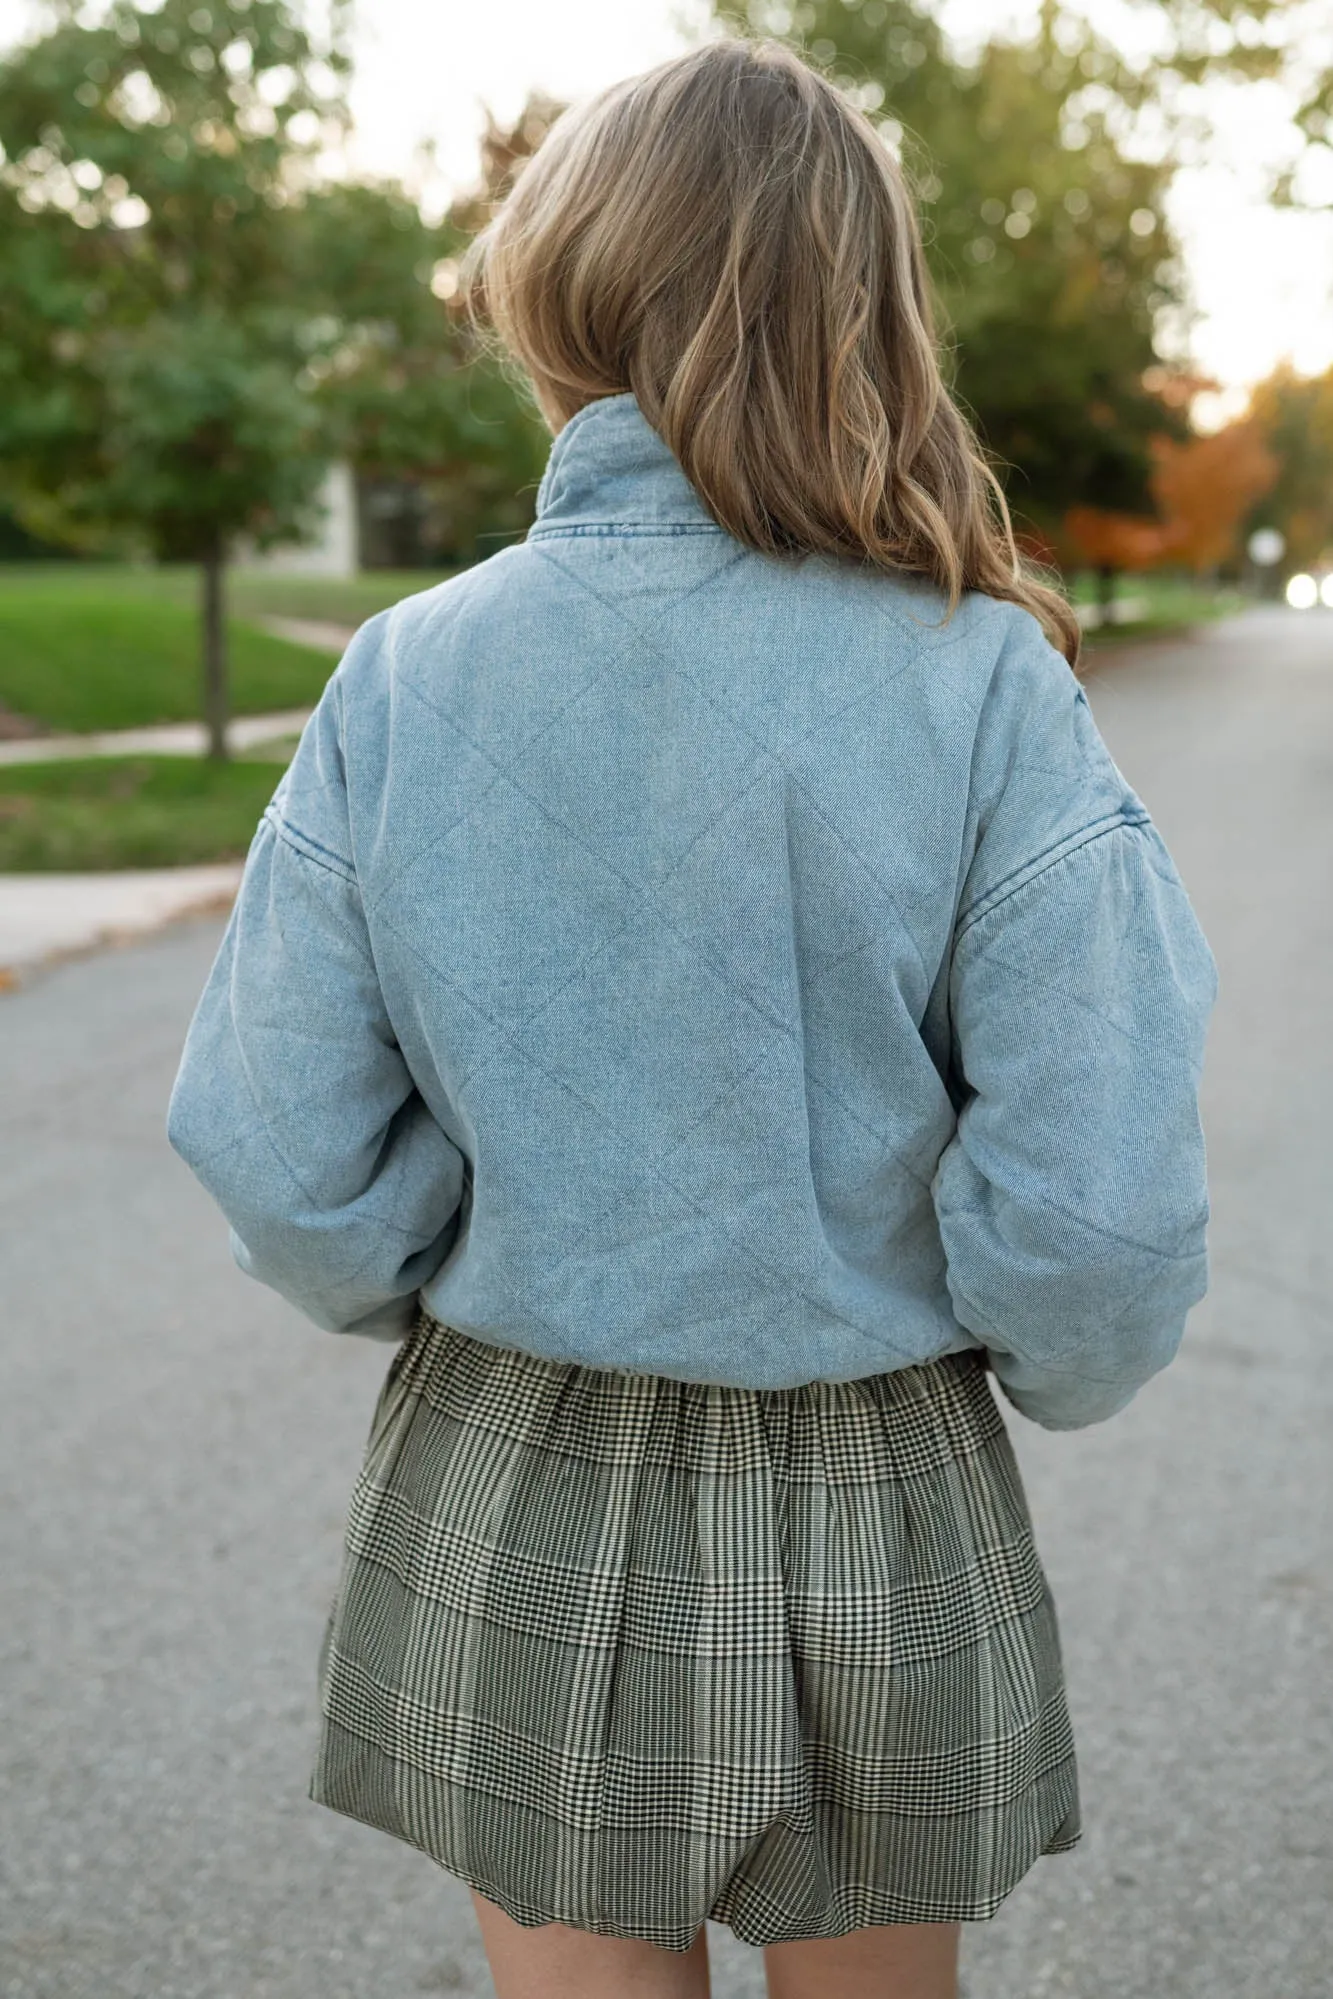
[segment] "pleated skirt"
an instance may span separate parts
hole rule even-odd
[[[423,1316],[390,1367],[350,1509],[344,1567],[321,1658],[322,1726],[311,1796],[424,1851],[526,1926],[552,1920],[684,1951],[708,1917],[754,1945],[843,1934],[868,1925],[989,1918],[1041,1854],[1067,1849],[1080,1837],[1076,1771],[1056,1623],[1012,1449],[979,1356],[972,1352],[861,1380],[757,1392],[582,1368],[480,1343]]]

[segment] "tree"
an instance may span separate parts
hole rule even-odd
[[[1146,505],[1151,436],[1183,425],[1152,386],[1155,319],[1178,296],[1175,248],[1161,210],[1170,166],[1125,155],[1109,108],[1134,87],[1122,61],[1089,27],[1046,4],[1037,35],[1028,43],[991,39],[966,63],[958,58],[930,14],[911,0],[808,0],[792,8],[771,0],[719,0],[718,13],[732,27],[792,38],[859,102],[901,154],[924,215],[927,255],[954,345],[954,386],[1008,478],[1011,503],[1032,528],[1053,532],[1071,504],[1130,510]]]
[[[11,312],[0,348],[0,377],[11,392],[0,426],[0,463],[19,510],[76,540],[112,530],[140,536],[158,557],[198,563],[202,578],[204,702],[211,754],[226,755],[223,572],[231,544],[243,533],[263,545],[307,527],[321,476],[320,412],[308,374],[312,314],[295,281],[293,210],[317,149],[342,124],[340,47],[318,48],[283,0],[166,0],[152,12],[115,0],[100,26],[85,26],[75,0],[60,0],[52,31],[0,63],[0,141],[5,153],[0,240]]]
[[[78,546],[145,545],[156,557],[201,565],[205,707],[212,755],[225,755],[224,570],[230,548],[242,536],[263,547],[308,529],[325,465],[340,455],[366,476],[412,475],[428,498],[440,547],[467,561],[488,539],[523,529],[547,444],[539,419],[447,302],[467,230],[455,217],[428,223],[406,191],[390,182],[348,183],[325,171],[319,154],[345,131],[339,4],[329,45],[317,46],[286,0],[167,0],[155,11],[116,0],[102,26],[84,27],[75,0],[61,0],[54,30],[0,65],[0,263],[8,307],[0,344],[0,464],[4,494],[29,526]]]
[[[1257,501],[1270,490],[1279,474],[1279,463],[1265,443],[1259,424],[1250,417],[1211,435],[1180,440],[1161,435],[1152,441],[1153,468],[1150,485],[1157,517],[1139,517],[1091,507],[1071,507],[1061,526],[1065,548],[1097,571],[1102,619],[1109,619],[1117,575],[1174,564],[1202,573],[1213,571],[1237,555],[1240,532]]]
[[[473,335],[458,298],[458,264],[471,232],[453,211],[438,224],[424,221],[414,201],[393,183],[341,184],[318,189],[306,202],[303,219],[304,289],[320,303],[320,346],[310,365],[318,381],[317,398],[340,454],[366,479],[409,476],[424,497],[433,547],[445,558],[463,563],[525,529],[550,440],[534,407]]]
[[[1062,540],[1066,553],[1094,570],[1098,583],[1099,623],[1109,623],[1113,614],[1116,580],[1120,574],[1155,568],[1168,556],[1172,545],[1170,529],[1162,522],[1089,506],[1074,506],[1067,511],[1062,524]]]
[[[1163,521],[1169,559],[1200,574],[1214,571],[1237,554],[1240,530],[1256,501],[1273,486],[1280,467],[1266,445],[1258,425],[1247,418],[1212,434],[1180,442],[1164,437],[1154,440],[1153,496]]]
[[[1285,364],[1253,390],[1248,414],[1277,462],[1277,477],[1251,514],[1247,527],[1276,526],[1285,537],[1290,567],[1316,568],[1333,561],[1333,369],[1313,378],[1303,378]]]

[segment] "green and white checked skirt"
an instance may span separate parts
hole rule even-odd
[[[582,1368],[488,1346],[424,1318],[393,1360],[351,1505],[345,1565],[321,1660],[323,1726],[311,1796],[422,1849],[527,1926],[550,1920],[684,1950],[708,1916],[752,1944],[844,1934],[865,1925],[990,1917],[1040,1854],[1072,1847],[1079,1835],[1076,1774],[1054,1613],[1008,1437],[975,1352],[857,1381],[755,1392]]]

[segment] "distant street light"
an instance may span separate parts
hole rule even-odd
[[[1333,573],[1329,573],[1322,578],[1319,588],[1319,593],[1322,603],[1326,606],[1333,608]]]
[[[1285,537],[1278,529],[1263,526],[1252,533],[1247,544],[1247,551],[1252,562],[1263,568],[1272,567],[1281,561],[1286,551]]]
[[[1320,590],[1313,576],[1305,573],[1298,573],[1290,578],[1286,587],[1286,598],[1289,605],[1299,610],[1304,610],[1314,607],[1319,600]]]

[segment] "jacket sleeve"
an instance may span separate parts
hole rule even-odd
[[[1176,1353],[1187,1312],[1206,1290],[1206,1179],[1197,1097],[1205,1027],[1216,989],[1213,963],[1173,863],[1145,810],[1110,762],[1072,679],[1061,700],[1072,712],[1056,731],[1035,730],[1041,790],[1036,813],[1055,837],[972,899],[956,929],[950,987],[953,1057],[962,1102],[956,1132],[940,1161],[934,1189],[955,1315],[988,1348],[1000,1386],[1020,1411],[1051,1430],[1081,1427],[1114,1415]],[[1021,769],[981,851],[979,874],[1014,856],[1024,817]]]
[[[170,1139],[231,1222],[237,1262],[325,1329],[396,1340],[410,1325],[416,1293],[441,1265],[455,1238],[463,1185],[463,1160],[422,1101],[397,1044],[381,994],[351,855],[335,677],[254,839],[233,914],[189,1032],[167,1119]]]

